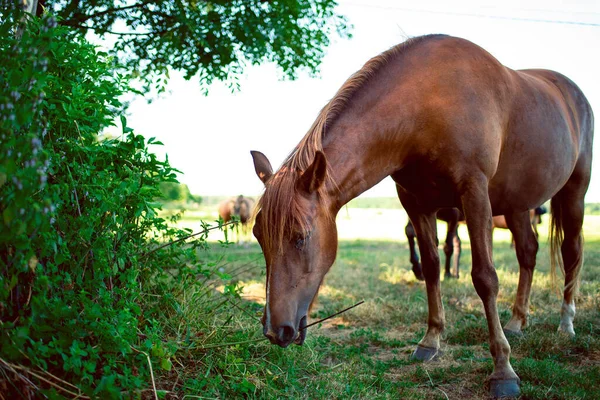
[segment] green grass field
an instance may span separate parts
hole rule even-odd
[[[210,354],[206,352],[197,369],[182,368],[180,372],[186,393],[195,393],[200,388],[196,375],[200,373],[228,383],[220,390],[204,386],[203,398],[223,398],[244,384],[247,397],[270,398],[354,398],[477,399],[486,397],[485,379],[493,370],[487,342],[488,334],[482,305],[472,285],[470,277],[471,253],[465,226],[459,232],[463,241],[460,280],[442,280],[442,292],[447,321],[442,346],[443,355],[435,361],[424,363],[412,361],[410,355],[425,332],[427,316],[427,306],[424,284],[415,279],[410,269],[408,246],[404,234],[407,215],[399,209],[346,208],[337,216],[340,241],[338,256],[320,291],[318,302],[311,315],[312,320],[322,318],[362,300],[365,304],[309,330],[305,345],[282,349],[264,342],[219,347],[211,351],[226,352],[232,364],[226,367],[210,365]],[[533,285],[529,324],[521,338],[509,338],[512,349],[512,365],[522,380],[522,397],[530,399],[598,399],[600,394],[600,216],[587,216],[585,224],[585,259],[575,321],[576,338],[570,339],[557,334],[561,298],[550,282],[547,231],[549,216],[545,215],[540,230],[540,248]],[[219,265],[243,286],[241,303],[223,308],[230,315],[224,325],[227,335],[219,339],[220,344],[258,339],[263,333],[258,321],[264,302],[264,261],[255,240],[245,244],[222,248],[215,243],[205,257]],[[503,323],[509,319],[518,279],[518,267],[508,231],[497,230],[494,234],[494,259],[501,285],[498,303]],[[200,218],[214,219],[214,212],[205,210],[192,213],[181,223],[193,229],[197,228]],[[438,230],[441,239],[445,233],[445,224],[439,223]],[[213,233],[210,239],[222,240],[222,233]]]

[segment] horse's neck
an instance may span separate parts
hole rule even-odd
[[[328,193],[331,199],[332,206],[336,212],[345,204],[362,193],[374,186],[386,177],[401,168],[404,157],[402,153],[403,145],[402,135],[400,133],[394,134],[391,141],[389,134],[379,132],[369,128],[378,126],[374,123],[370,124],[365,117],[360,123],[350,128],[338,125],[328,133],[328,137],[323,147],[333,181],[328,188]]]

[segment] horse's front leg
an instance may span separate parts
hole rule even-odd
[[[412,356],[415,359],[426,361],[433,359],[438,353],[440,346],[440,336],[444,328],[445,322],[445,318],[444,311],[441,299],[440,276],[440,262],[437,247],[437,226],[435,213],[421,214],[407,209],[417,235],[417,239],[421,256],[421,261],[422,269],[426,285],[428,304],[428,327],[425,335],[418,345]]]
[[[498,279],[492,260],[492,215],[488,192],[488,180],[484,177],[472,179],[465,187],[461,198],[471,241],[472,253],[472,278],[474,286],[483,303],[488,324],[490,348],[494,363],[494,370],[489,378],[490,394],[494,397],[514,397],[519,395],[519,379],[509,362],[511,349],[502,329],[497,309]]]

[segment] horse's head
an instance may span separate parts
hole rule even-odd
[[[303,171],[292,170],[284,166],[274,175],[269,160],[261,153],[252,151],[256,173],[266,186],[265,192],[260,201],[253,232],[260,244],[266,261],[266,304],[262,320],[264,333],[272,343],[285,347],[293,342],[300,344],[304,343],[306,322],[310,306],[317,294],[320,284],[334,261],[337,249],[337,232],[334,217],[321,191],[326,177],[326,161],[323,153],[317,151],[311,165]]]
[[[239,195],[235,202],[233,211],[235,215],[239,216],[241,224],[246,224],[250,220],[252,211],[252,205],[254,204],[254,200],[250,198],[244,197],[243,195]]]

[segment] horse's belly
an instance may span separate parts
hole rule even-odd
[[[537,157],[537,161],[529,160],[524,156],[518,159],[507,160],[499,165],[496,173],[489,183],[489,195],[493,213],[497,215],[504,214],[511,211],[524,211],[535,208],[548,200],[563,187],[571,175],[576,162],[576,155],[555,154],[551,152],[543,157]],[[562,163],[550,162],[548,160],[562,160]],[[563,151],[569,152],[568,148]]]
[[[431,170],[430,165],[423,163],[414,163],[407,166],[391,175],[395,182],[405,191],[415,198],[417,203],[425,210],[434,210],[439,208],[456,207],[460,206],[460,197],[452,180],[448,177]]]

